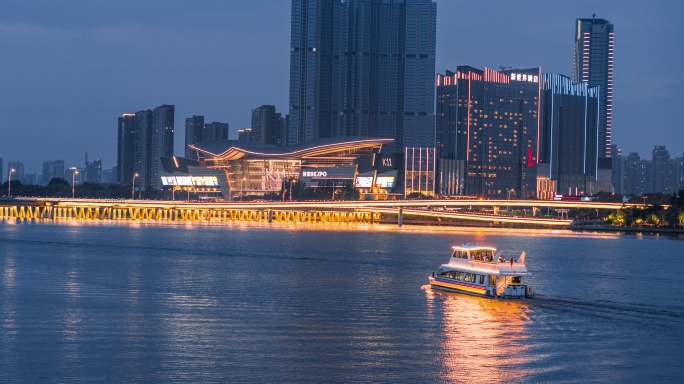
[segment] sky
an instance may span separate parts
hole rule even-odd
[[[42,161],[63,159],[66,167],[83,167],[86,150],[89,160],[101,159],[105,170],[116,165],[117,117],[169,103],[175,105],[175,155],[184,155],[184,118],[204,114],[206,122],[217,121],[230,123],[230,139],[237,138],[237,130],[251,126],[251,110],[263,104],[275,105],[278,112],[288,113],[290,18],[290,0],[0,0],[0,158],[22,161],[26,173],[42,173]],[[654,145],[666,145],[672,158],[684,155],[684,123],[679,113],[684,107],[684,0],[622,0],[618,1],[584,0],[473,1],[437,0],[437,46],[436,73],[453,70],[458,66],[530,68],[541,67],[543,72],[554,72],[572,76],[575,19],[595,17],[609,20],[615,27],[615,47],[613,121],[613,141],[626,153],[635,152],[650,160]]]

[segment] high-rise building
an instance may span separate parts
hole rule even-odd
[[[65,165],[64,160],[53,160],[55,161],[48,160],[43,163],[42,185],[46,185],[54,178],[64,178]]]
[[[537,196],[536,168],[539,161],[540,131],[539,109],[541,68],[497,72],[488,68],[481,70],[468,66],[458,66],[456,72],[447,71],[445,75],[437,74],[437,133],[436,142],[438,169],[439,190],[446,194],[478,195],[495,198],[517,197],[522,198],[533,198]],[[462,178],[446,176],[443,167],[446,163],[453,174],[460,173]]]
[[[185,123],[185,157],[191,159],[196,159],[196,152],[189,148],[189,144],[195,144],[200,143],[204,141],[204,116],[195,115],[189,118],[186,118]]]
[[[599,98],[599,87],[592,87],[585,83],[575,83],[568,77],[558,74],[546,73],[542,75],[541,140],[540,162],[545,164],[544,173],[555,182],[555,194],[583,195],[592,194],[600,190],[611,190],[609,182],[601,189],[598,180],[598,162],[597,145]]]
[[[611,174],[611,180],[613,184],[614,192],[620,194],[624,194],[624,161],[622,155],[622,150],[612,143],[611,148],[611,161],[612,165]]]
[[[391,153],[403,153],[405,147],[434,147],[434,82],[436,26],[436,3],[430,0],[292,0],[288,145],[329,137],[359,136],[393,138],[394,142],[386,150]]]
[[[671,160],[673,172],[672,185],[672,191],[677,192],[683,188],[684,188],[684,156],[680,157],[676,157],[675,159]]]
[[[84,172],[85,170],[85,177],[81,178],[86,180],[85,181],[93,183],[102,183],[102,162],[100,159],[93,161],[88,161],[86,153]]]
[[[211,123],[206,123],[204,127],[204,142],[209,142],[220,141],[229,139],[229,123],[213,122]]]
[[[142,110],[134,114],[125,114],[119,118],[119,142],[117,159],[118,181],[128,184],[132,182],[136,173],[136,184],[144,187],[161,188],[160,174],[161,170],[161,157],[173,157],[174,129],[175,106],[171,105],[162,105],[152,110]]]
[[[118,136],[117,159],[116,173],[114,182],[131,185],[134,173],[134,158],[136,114],[124,114],[118,118]]]
[[[671,165],[669,152],[666,148],[666,146],[656,145],[654,148],[652,157],[653,171],[653,179],[652,184],[653,188],[652,192],[672,193],[672,165]]]
[[[592,86],[600,86],[599,137],[599,157],[610,158],[610,151],[612,131],[613,70],[614,48],[614,26],[608,20],[593,18],[589,19],[577,19],[576,24],[574,44],[574,83],[585,82]]]
[[[190,118],[186,118],[185,131],[185,157],[190,159],[197,160],[197,153],[188,146],[191,144],[196,144],[204,142],[210,142],[224,140],[228,140],[229,136],[229,124],[227,123],[214,122],[205,124],[204,116],[198,116],[196,115]]]
[[[276,112],[275,106],[271,105],[263,105],[252,110],[252,120],[250,140],[279,146],[283,146],[282,137],[283,137],[282,133],[284,126],[284,122],[281,114]]]
[[[9,175],[10,171],[12,173],[11,178],[11,180],[17,180],[23,183],[24,183],[24,165],[22,162],[18,161],[8,161],[8,181],[9,179]],[[14,170],[13,172],[11,171]]]
[[[242,130],[238,130],[238,140],[243,141],[251,141],[251,137],[252,129],[249,127]]]
[[[4,169],[3,164],[4,166],[4,161],[2,157],[0,157],[0,184],[3,183],[5,176]]]

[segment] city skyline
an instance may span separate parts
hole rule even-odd
[[[45,1],[7,1],[0,5],[0,45],[7,60],[0,61],[0,86],[11,91],[0,96],[1,158],[24,162],[27,173],[39,173],[44,160],[65,158],[65,167],[82,166],[85,149],[93,159],[102,159],[104,170],[116,165],[116,126],[119,115],[163,104],[176,105],[176,133],[174,154],[183,156],[183,119],[200,114],[208,120],[230,123],[230,138],[237,138],[237,130],[249,127],[252,110],[263,104],[275,105],[278,111],[288,111],[290,1],[221,2],[205,1],[200,9],[179,1],[141,3],[126,1],[90,3],[74,0],[55,4]],[[673,156],[680,156],[684,150],[684,140],[679,139],[676,109],[682,97],[683,76],[677,68],[684,49],[666,37],[682,35],[682,3],[664,0],[651,7],[640,7],[638,2],[621,2],[619,7],[585,1],[556,5],[550,10],[543,1],[532,1],[512,7],[505,1],[494,2],[485,15],[476,4],[437,0],[437,47],[436,74],[459,66],[524,68],[540,66],[545,74],[551,72],[572,76],[574,26],[577,18],[590,18],[593,14],[615,25],[615,74],[612,142],[622,149],[623,153],[637,152],[646,159],[656,145],[666,145]],[[486,28],[482,28],[482,18],[487,18]],[[136,12],[125,12],[135,6]]]

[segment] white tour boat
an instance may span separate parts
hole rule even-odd
[[[448,291],[495,298],[528,298],[533,297],[533,289],[525,284],[525,277],[530,275],[527,271],[525,263],[526,252],[522,251],[497,251],[496,248],[469,243],[453,247],[453,252],[447,264],[443,264],[428,278],[432,288]]]

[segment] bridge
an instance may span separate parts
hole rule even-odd
[[[544,208],[559,210],[578,209],[616,210],[628,206],[644,207],[640,204],[605,203],[570,201],[513,200],[412,200],[390,201],[317,201],[287,202],[269,201],[247,202],[218,202],[206,203],[173,201],[72,199],[37,198],[33,199],[10,199],[0,200],[0,219],[49,220],[53,221],[66,220],[137,220],[183,222],[284,222],[291,223],[308,222],[331,223],[374,223],[387,222],[392,219],[402,226],[405,217],[422,218],[426,220],[445,219],[486,223],[499,223],[559,227],[566,227],[572,220],[560,218],[538,218],[536,214],[539,209]],[[513,209],[530,209],[531,215],[522,217],[499,213]],[[469,212],[478,208],[484,208],[492,212],[483,213]]]

